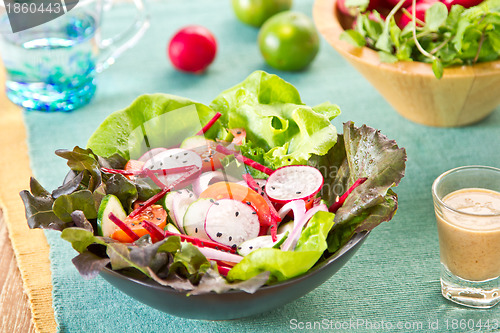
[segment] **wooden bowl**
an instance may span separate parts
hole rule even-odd
[[[402,61],[391,64],[380,62],[377,52],[366,47],[359,48],[339,39],[340,35],[348,25],[349,19],[339,12],[336,5],[337,0],[315,0],[313,11],[314,21],[318,30],[334,49],[359,71],[400,114],[411,121],[426,125],[444,127],[451,127],[471,124],[485,118],[500,104],[500,60],[468,66],[445,68],[443,77],[439,80],[435,78],[430,65],[418,62],[406,62]]]

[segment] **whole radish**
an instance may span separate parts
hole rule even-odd
[[[193,25],[179,30],[170,41],[168,47],[168,55],[172,63],[176,69],[183,71],[195,73],[201,73],[214,61],[217,49],[217,43],[215,38],[209,30],[201,26]]]

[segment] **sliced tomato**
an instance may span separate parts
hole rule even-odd
[[[218,169],[222,168],[221,161],[226,155],[216,151],[216,148],[219,143],[215,142],[216,141],[207,140],[207,145],[199,146],[200,147],[191,148],[189,149],[195,152],[201,157],[202,161],[202,172],[210,171],[214,171]]]
[[[162,229],[165,227],[167,214],[161,205],[151,205],[138,215],[133,218],[129,216],[123,221],[126,225],[140,237],[141,237],[149,233],[147,231],[143,226],[143,221],[147,220]],[[133,241],[124,231],[119,228],[118,227],[110,237],[121,242],[128,243],[132,243]],[[134,209],[138,207],[142,203],[137,203],[134,205]]]
[[[126,164],[124,168],[125,171],[141,171],[144,164],[144,162],[136,160],[130,159]],[[129,179],[131,179],[134,177],[132,176],[125,176]]]
[[[250,205],[254,208],[257,213],[261,227],[261,230],[265,229],[266,232],[272,221],[270,209],[265,199],[258,193],[246,186],[235,183],[225,182],[219,182],[209,186],[207,189],[200,194],[199,198],[211,198],[216,200],[225,199],[230,199],[237,200]]]

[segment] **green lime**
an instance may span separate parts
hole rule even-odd
[[[312,62],[316,56],[319,50],[319,36],[312,20],[305,14],[298,12],[287,11],[275,15],[265,22],[261,28],[258,37],[258,44],[261,52],[266,62],[271,66],[279,70],[292,71],[302,70]]]
[[[267,19],[276,14],[290,9],[292,5],[292,0],[232,0],[233,9],[238,19],[244,23],[257,27],[260,27]]]

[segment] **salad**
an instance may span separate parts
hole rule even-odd
[[[442,78],[444,67],[467,65],[498,60],[500,56],[500,22],[500,0],[356,0],[338,0],[337,4],[340,11],[353,21],[352,28],[347,30],[341,35],[341,39],[345,40],[358,47],[366,46],[377,51],[380,57],[381,61],[391,63],[398,61],[415,61],[431,63],[434,74],[438,78]]]
[[[376,130],[367,126],[356,127],[351,121],[343,125],[343,134],[339,134],[331,121],[341,113],[337,106],[327,102],[313,107],[304,105],[295,87],[276,76],[258,70],[239,84],[221,93],[209,106],[180,97],[164,94],[142,95],[128,108],[110,114],[90,138],[86,147],[55,151],[57,155],[67,160],[71,170],[60,187],[49,193],[32,177],[29,190],[20,193],[25,205],[29,227],[60,230],[62,238],[70,242],[78,254],[72,261],[85,278],[95,277],[103,268],[138,271],[161,284],[192,294],[240,289],[252,293],[263,285],[277,283],[304,274],[342,248],[355,233],[372,229],[379,224],[392,218],[397,208],[397,196],[392,190],[404,176],[406,151]]]

